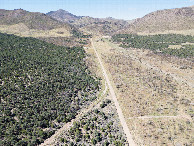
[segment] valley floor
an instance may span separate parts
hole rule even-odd
[[[111,43],[108,39],[95,38],[94,45],[101,57],[104,65],[111,80],[111,83],[116,93],[117,99],[121,108],[130,131],[137,145],[193,145],[193,125],[194,81],[194,65],[192,61],[161,55],[157,55],[148,50],[132,49],[125,49],[118,47],[118,45]]]
[[[72,144],[72,142],[76,142],[76,144],[82,144],[89,145],[98,142],[94,140],[96,132],[99,134],[101,139],[97,145],[109,144],[114,145],[121,143],[125,145],[150,145],[154,146],[161,145],[192,145],[194,142],[193,126],[194,118],[193,120],[194,88],[194,65],[192,61],[178,58],[155,54],[148,50],[134,49],[127,49],[121,48],[107,39],[103,39],[100,37],[95,37],[91,42],[91,46],[86,48],[90,70],[102,77],[104,86],[98,99],[86,109],[83,109],[76,119],[66,124],[41,145],[57,145]],[[75,140],[72,131],[78,128],[81,132],[81,138]],[[94,124],[94,129],[90,127],[88,131],[83,128],[92,123]],[[105,108],[101,106],[107,99],[111,101],[111,104],[106,104]],[[84,123],[80,129],[81,123]],[[92,136],[88,139],[88,135]],[[110,125],[112,125],[111,130]]]

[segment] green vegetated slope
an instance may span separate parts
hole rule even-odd
[[[172,34],[168,34],[152,35],[142,36],[134,34],[117,34],[119,35],[114,35],[112,38],[113,41],[116,42],[120,43],[120,46],[126,48],[131,48],[129,47],[136,48],[140,48],[149,49],[155,52],[160,52],[162,53],[180,57],[185,57],[183,58],[190,57],[188,58],[194,57],[194,37],[192,36],[186,35]],[[175,46],[173,49],[172,46]]]
[[[60,122],[68,122],[76,116],[78,110],[96,98],[95,94],[99,88],[99,80],[92,76],[88,70],[84,60],[85,54],[83,48],[76,47],[72,48],[62,47],[51,44],[32,38],[24,38],[12,35],[9,35],[0,33],[0,94],[1,98],[0,103],[0,136],[1,138],[0,145],[36,145],[40,143],[45,139],[51,136],[57,128],[60,128]]]

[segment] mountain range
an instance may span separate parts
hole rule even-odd
[[[157,33],[168,31],[190,31],[194,32],[194,6],[190,6],[192,7],[187,7],[171,9],[159,10],[148,14],[141,18],[138,18],[134,20],[123,20],[115,19],[110,17],[106,18],[95,18],[87,16],[77,16],[68,12],[64,10],[60,9],[56,11],[51,11],[46,14],[41,13],[37,12],[29,12],[22,9],[6,10],[0,9],[0,31],[8,33],[20,34],[26,36],[41,36],[44,32],[43,36],[47,36],[46,34],[53,36],[53,37],[58,36],[71,36],[77,32],[85,32],[93,34],[111,35],[117,33],[154,33],[159,32]]]
[[[193,30],[194,28],[194,6],[190,6],[192,7],[187,7],[171,9],[159,10],[148,14],[141,18],[136,18],[138,19],[128,21],[124,20],[115,19],[110,17],[108,18],[95,18],[87,16],[77,16],[70,13],[64,10],[52,11],[46,14],[53,18],[58,20],[62,22],[68,22],[73,25],[84,30],[91,32],[104,34],[121,33],[137,33],[139,32],[150,33],[168,31],[175,30],[173,31],[188,30]]]

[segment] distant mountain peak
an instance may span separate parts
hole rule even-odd
[[[46,14],[57,20],[63,22],[72,22],[80,18],[81,17],[72,14],[65,10],[61,9],[60,9],[56,11],[51,11]]]
[[[110,17],[106,17],[106,19],[110,20],[114,20],[116,18]]]
[[[58,12],[69,13],[68,11],[61,9],[60,9],[56,11],[52,11],[54,12]]]

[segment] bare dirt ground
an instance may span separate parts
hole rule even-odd
[[[98,52],[104,66],[111,82],[126,121],[128,127],[137,145],[192,145],[194,142],[193,114],[194,92],[194,65],[191,60],[181,59],[173,57],[155,54],[148,50],[132,49],[134,48],[126,49],[121,48],[105,39],[95,38],[94,45]]]

